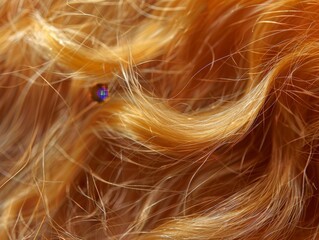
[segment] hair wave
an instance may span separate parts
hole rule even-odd
[[[272,239],[317,239],[319,230],[318,198],[319,172],[318,160],[319,126],[319,28],[318,1],[308,0],[169,0],[1,0],[0,5],[0,222],[0,239],[128,239],[145,240],[168,239]],[[90,99],[90,88],[99,83],[108,84],[110,96],[106,103],[98,104]]]

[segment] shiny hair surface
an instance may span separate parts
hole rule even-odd
[[[312,0],[51,0],[0,0],[0,240],[45,239],[60,239],[155,240],[165,239],[188,240],[241,239],[250,240],[319,239],[319,154],[319,2]],[[90,93],[97,86],[107,86],[107,101],[95,102]]]

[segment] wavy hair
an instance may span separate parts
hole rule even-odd
[[[252,240],[319,239],[318,189],[319,185],[319,36],[319,2],[312,0],[57,0],[0,0],[0,240],[47,239],[158,240],[162,239],[191,240],[239,239]],[[110,97],[103,103],[94,102],[89,94],[96,84],[108,85]]]

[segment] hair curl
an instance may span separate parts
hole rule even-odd
[[[0,0],[0,239],[111,239],[153,240],[160,239],[210,240],[219,239],[271,240],[319,238],[318,190],[319,182],[318,150],[319,136],[319,2],[311,0],[69,0]],[[101,105],[90,98],[90,89],[98,84],[108,85],[110,98]]]

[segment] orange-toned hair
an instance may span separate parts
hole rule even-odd
[[[252,240],[317,239],[319,230],[318,196],[319,180],[319,60],[319,2],[311,0],[54,0],[0,0],[0,240],[45,239],[158,240],[163,239],[190,240],[239,239]],[[104,103],[98,103],[89,96],[96,84],[107,85],[110,97]]]

